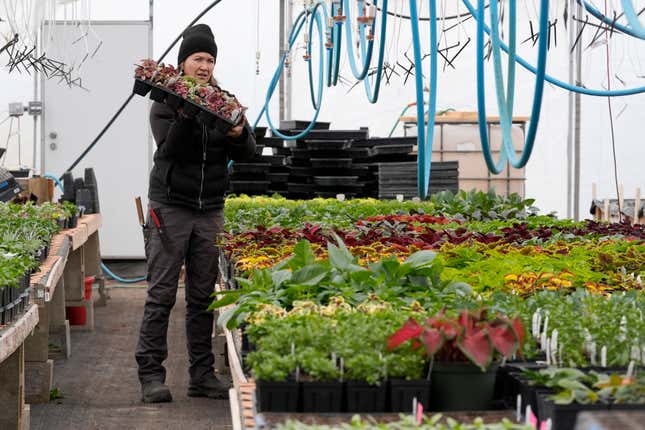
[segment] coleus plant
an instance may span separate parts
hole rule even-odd
[[[464,310],[455,318],[447,316],[444,311],[426,320],[423,324],[419,324],[414,318],[409,319],[403,326],[388,339],[388,348],[393,349],[406,342],[411,340],[413,348],[425,347],[427,355],[442,362],[461,361],[470,361],[484,371],[491,364],[497,353],[506,358],[510,358],[520,350],[525,338],[524,326],[520,318],[516,317],[511,319],[500,315],[489,316],[486,309],[472,311]]]
[[[158,64],[154,60],[146,59],[139,64],[135,70],[135,78],[141,79],[166,88],[183,98],[191,101],[205,108],[234,123],[238,123],[246,110],[233,95],[216,85],[204,84],[200,84],[192,77],[182,76],[178,70],[172,65]]]

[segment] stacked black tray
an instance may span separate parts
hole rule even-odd
[[[255,158],[246,162],[238,163],[234,163],[232,169],[229,179],[229,192],[235,194],[260,195],[267,194],[270,184],[268,177],[269,170],[271,165],[262,155],[265,146],[264,144],[266,129],[258,127],[255,131],[256,139],[256,153]]]
[[[417,181],[417,163],[416,162],[382,163],[377,163],[378,189],[378,199],[392,199],[400,195],[407,199],[418,196]],[[458,178],[458,161],[449,161],[447,162],[431,162],[431,168],[429,194],[435,194],[439,192],[448,190],[456,193],[459,189]]]

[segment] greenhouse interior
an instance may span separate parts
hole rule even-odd
[[[108,0],[1,0],[0,11],[0,430],[296,429],[551,430],[643,430],[645,423],[645,212],[645,0]]]

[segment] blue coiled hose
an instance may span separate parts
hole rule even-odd
[[[563,89],[574,92],[587,95],[603,97],[615,97],[633,95],[643,93],[645,93],[645,86],[628,89],[607,91],[603,90],[597,90],[575,86],[569,84],[559,80],[545,73],[545,79],[546,81]],[[537,69],[521,57],[517,55],[517,62],[526,69],[535,74],[537,73]],[[463,0],[464,4],[471,14],[477,19],[478,15],[477,12],[472,4],[469,0]],[[509,52],[509,47],[501,41],[500,46],[505,52]],[[484,22],[484,31],[490,35],[491,30]]]
[[[548,37],[540,37],[538,45],[538,64],[531,116],[529,129],[521,156],[518,160],[512,141],[511,133],[512,119],[512,95],[513,91],[510,86],[514,77],[514,67],[509,67],[509,101],[505,99],[503,92],[503,81],[501,65],[500,39],[498,25],[498,0],[491,0],[490,5],[491,24],[492,28],[491,39],[497,95],[502,133],[503,144],[501,162],[507,157],[512,167],[523,168],[530,157],[533,148],[540,116],[546,68],[548,41]],[[494,173],[499,174],[503,169],[503,163],[493,164],[489,146],[486,123],[483,66],[484,57],[483,40],[484,31],[483,26],[483,0],[478,0],[478,22],[477,57],[478,65],[477,69],[478,83],[478,108],[480,135],[488,167]],[[515,59],[516,13],[514,0],[509,13],[510,28],[509,33],[510,40],[509,63]],[[540,35],[546,35],[548,28],[548,22],[549,0],[541,0],[539,27]]]
[[[421,198],[425,199],[428,193],[431,168],[432,147],[434,134],[434,127],[436,111],[437,73],[438,56],[436,18],[436,0],[429,0],[430,26],[430,74],[428,120],[427,129],[425,125],[425,118],[423,94],[422,56],[418,22],[418,14],[416,0],[410,0],[410,17],[415,67],[415,82],[417,105],[418,149],[418,193]]]
[[[365,79],[369,71],[372,59],[374,40],[366,41],[363,25],[359,24],[360,30],[360,38],[359,43],[362,50],[362,63],[360,71],[356,63],[353,42],[350,11],[349,0],[343,0],[343,8],[347,21],[345,24],[347,48],[350,67],[353,74],[356,79],[361,80]],[[358,0],[358,16],[363,17],[363,0]],[[375,21],[371,24],[373,32],[375,28]],[[378,2],[377,0],[373,3],[377,6]],[[367,48],[365,50],[365,44],[367,44]],[[381,44],[385,41],[381,40]]]
[[[642,39],[645,39],[644,35],[640,35],[633,32],[631,28],[625,26],[606,16],[602,13],[586,0],[577,0],[577,2],[583,6],[587,12],[601,21],[606,24],[612,26],[616,29],[628,35]]]
[[[625,16],[629,24],[630,28],[632,34],[641,39],[645,39],[645,27],[640,23],[639,18],[635,11],[633,4],[631,0],[622,0],[622,5]]]
[[[381,14],[380,39],[379,52],[378,57],[376,75],[373,90],[367,77],[363,80],[367,97],[370,103],[375,104],[378,100],[383,72],[386,34],[386,30],[388,14],[384,12]],[[360,31],[361,39],[365,39],[365,26],[360,26]],[[388,0],[383,0],[382,10],[387,12]],[[365,49],[365,45],[361,43],[362,54],[363,58],[366,54]]]

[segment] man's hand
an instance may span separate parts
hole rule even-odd
[[[246,118],[244,117],[237,126],[231,128],[227,134],[228,137],[237,138],[241,136],[245,126],[246,122]]]

